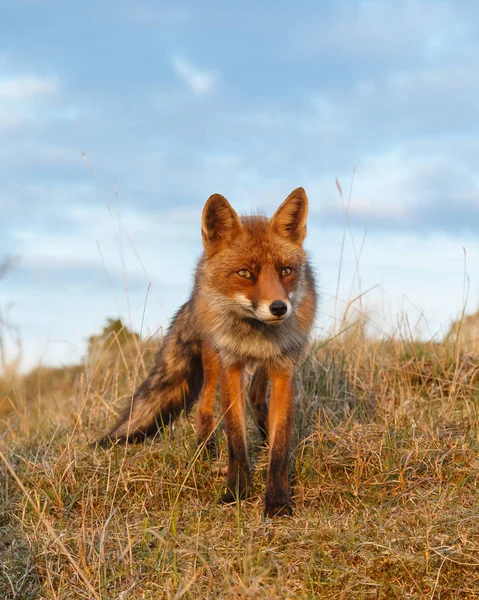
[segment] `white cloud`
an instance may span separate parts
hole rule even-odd
[[[173,59],[173,66],[175,71],[195,94],[200,95],[207,95],[212,91],[216,81],[216,75],[212,72],[198,69],[182,57],[176,56]]]
[[[415,333],[428,337],[441,336],[461,311],[464,300],[464,247],[467,253],[468,294],[466,312],[477,310],[479,299],[479,280],[477,276],[479,265],[479,245],[473,235],[458,240],[442,233],[420,236],[400,233],[393,236],[376,231],[353,231],[354,245],[348,233],[342,249],[343,237],[340,229],[330,229],[313,220],[308,227],[307,247],[313,257],[313,264],[319,274],[318,281],[321,299],[319,319],[320,328],[330,329],[336,318],[340,318],[349,301],[367,290],[371,290],[356,305],[357,309],[361,303],[374,323],[373,331],[391,332],[406,315],[412,326],[423,313],[424,319]],[[356,257],[365,235],[365,241],[358,265]],[[359,287],[357,268],[361,281]]]
[[[24,367],[32,367],[41,357],[46,363],[59,364],[67,360],[77,360],[84,350],[86,335],[100,329],[105,315],[120,315],[128,324],[130,312],[135,328],[153,332],[158,325],[164,325],[188,295],[191,284],[191,272],[201,249],[199,229],[201,202],[188,210],[180,205],[166,209],[144,212],[127,202],[120,215],[122,223],[132,240],[135,251],[124,233],[119,241],[115,207],[109,212],[100,195],[98,205],[83,205],[82,200],[90,197],[92,187],[79,185],[69,192],[65,185],[53,190],[55,205],[46,211],[52,222],[52,231],[39,230],[33,218],[30,226],[14,232],[25,278],[16,284],[14,278],[2,301],[15,303],[14,322],[21,323],[25,348]],[[463,244],[468,252],[468,271],[471,277],[470,310],[474,309],[478,300],[479,246],[473,237],[452,238],[444,233],[422,236],[400,233],[393,236],[376,230],[368,232],[360,263],[362,292],[380,283],[381,287],[366,295],[364,302],[377,329],[389,331],[395,323],[396,316],[404,312],[413,324],[424,309],[428,325],[421,328],[421,333],[427,336],[442,332],[462,307]],[[312,211],[307,242],[319,279],[321,297],[320,327],[329,328],[334,320],[336,287],[341,254],[342,232],[336,227],[331,228]],[[268,206],[267,215],[271,213],[291,189],[286,181],[265,181],[261,172],[233,185],[230,201],[239,210],[252,211],[260,205]],[[403,155],[400,151],[378,164],[379,171],[387,169],[379,182],[381,195],[388,201],[374,207],[381,215],[402,209],[400,193],[389,198],[405,166]],[[344,252],[339,291],[338,317],[350,297],[358,294],[354,287],[356,263],[354,252],[348,236]],[[353,188],[352,214],[367,213],[370,205],[365,188],[359,198]],[[365,166],[366,188],[373,188],[375,157]],[[209,155],[202,168],[210,161],[212,168],[223,160],[235,164],[235,157]],[[313,209],[323,199],[313,185],[306,185]],[[64,230],[56,223],[55,217],[69,216],[68,228]],[[362,231],[354,231],[356,250],[361,246]],[[122,256],[124,260],[127,285],[124,289]],[[358,170],[358,185],[362,184],[362,170]],[[30,297],[35,297],[35,312],[31,308]],[[334,183],[331,177],[329,187],[334,190]],[[150,279],[154,285],[147,293]]]
[[[144,269],[158,287],[166,285],[189,286],[191,265],[200,251],[199,219],[201,210],[189,211],[180,206],[174,210],[143,212],[126,208],[121,211],[117,204],[84,205],[77,201],[72,201],[72,197],[86,197],[90,191],[87,186],[83,191],[81,186],[73,186],[68,194],[68,186],[60,186],[54,193],[57,206],[44,206],[44,213],[53,223],[51,229],[46,231],[30,223],[22,223],[12,230],[11,234],[18,252],[22,258],[22,266],[34,270],[39,274],[41,270],[52,272],[68,269],[73,273],[77,270],[86,269],[94,270],[103,267],[115,278],[122,280],[123,260],[128,268],[128,276],[148,283]],[[159,263],[158,252],[163,250],[165,258]],[[59,224],[61,217],[68,219],[64,227]],[[168,248],[182,248],[171,255]],[[157,238],[161,230],[161,241]],[[195,240],[187,245],[187,240]],[[169,263],[171,268],[164,269]]]
[[[392,2],[385,0],[362,0],[357,2],[337,3],[338,8],[326,19],[322,19],[318,16],[310,16],[290,25],[289,34],[292,39],[290,44],[285,44],[288,54],[292,52],[304,56],[311,56],[323,51],[333,55],[346,55],[363,58],[377,55],[390,61],[397,59],[403,62],[404,56],[421,56],[429,59],[466,53],[474,39],[474,30],[470,24],[466,9],[459,3],[434,2],[403,0]]]
[[[58,79],[54,77],[42,77],[34,75],[26,75],[15,77],[0,79],[0,99],[7,100],[20,100],[36,98],[40,96],[51,95],[56,95],[60,90],[60,83]]]

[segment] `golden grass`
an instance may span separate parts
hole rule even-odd
[[[412,341],[373,341],[353,335],[315,345],[296,376],[297,403],[294,454],[291,463],[295,508],[294,517],[266,521],[262,518],[266,455],[250,422],[251,459],[254,465],[254,486],[250,499],[234,507],[220,505],[227,448],[220,430],[220,460],[211,463],[197,455],[192,418],[179,421],[163,438],[146,444],[101,450],[88,446],[110,424],[151,361],[154,348],[145,342],[106,351],[96,363],[64,370],[38,370],[5,392],[14,408],[5,420],[0,447],[0,597],[27,599],[294,598],[355,599],[436,598],[441,600],[479,598],[479,358],[453,345],[416,343]]]

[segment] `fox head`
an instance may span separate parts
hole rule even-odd
[[[202,273],[210,296],[220,310],[232,311],[244,318],[275,325],[290,317],[303,295],[306,260],[306,256],[302,246],[306,233],[306,224],[308,209],[308,200],[305,190],[299,187],[290,194],[270,219],[262,216],[239,217],[226,198],[218,194],[212,195],[205,204],[202,216],[202,239],[205,252]]]

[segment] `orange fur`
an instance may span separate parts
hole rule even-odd
[[[121,438],[130,439],[153,434],[183,411],[187,412],[198,398],[197,426],[198,440],[215,453],[213,409],[217,385],[220,380],[222,407],[228,441],[229,461],[226,492],[222,499],[227,502],[247,493],[249,484],[245,419],[245,368],[251,367],[255,369],[249,396],[260,431],[269,437],[269,462],[265,511],[267,515],[290,514],[291,510],[287,470],[293,411],[292,371],[303,354],[315,316],[316,296],[313,274],[302,245],[305,237],[308,202],[304,188],[298,188],[291,193],[270,219],[260,216],[239,217],[225,198],[218,194],[211,196],[205,204],[202,217],[202,235],[204,250],[196,271],[194,288],[190,299],[178,312],[167,334],[152,371],[135,393],[131,405],[104,441]],[[269,410],[266,400],[268,381],[272,383]]]

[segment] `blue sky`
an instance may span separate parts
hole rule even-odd
[[[223,193],[241,213],[258,209],[268,214],[299,184],[307,189],[311,206],[307,246],[319,277],[322,300],[318,331],[333,328],[348,299],[365,290],[363,304],[377,333],[391,331],[404,312],[414,333],[427,337],[439,336],[462,308],[466,267],[469,311],[477,309],[479,296],[479,5],[472,1],[274,1],[127,1],[81,2],[0,0],[0,256],[17,255],[20,263],[0,284],[0,304],[22,331],[24,365],[70,363],[83,355],[87,336],[99,330],[107,316],[117,316],[146,333],[165,325],[188,295],[195,261],[200,252],[200,217],[203,203],[212,192]],[[344,209],[352,185],[346,236]],[[360,248],[359,281],[355,271]],[[335,179],[345,192],[342,202]]]

